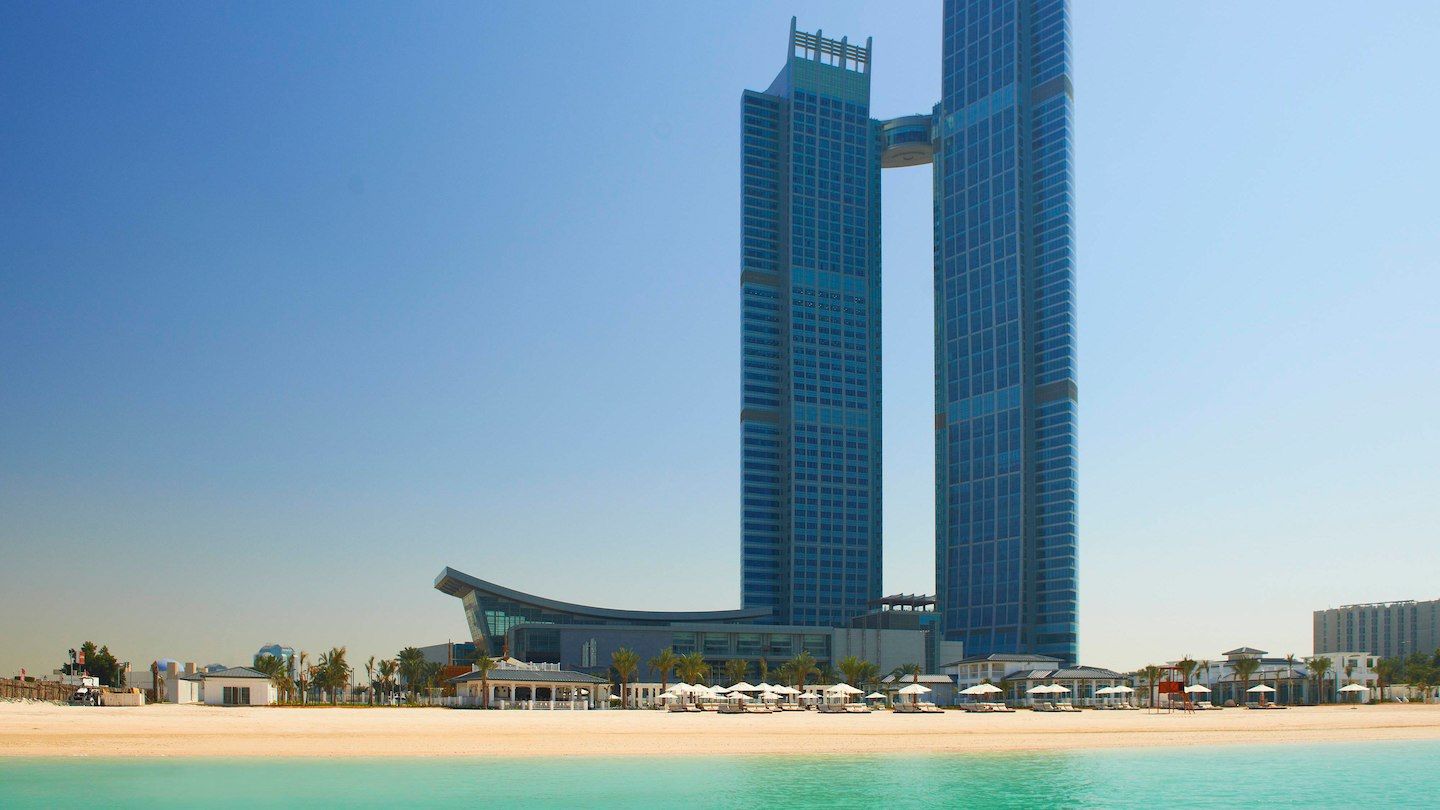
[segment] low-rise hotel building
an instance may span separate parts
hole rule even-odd
[[[460,599],[476,648],[495,658],[510,657],[529,662],[555,664],[564,669],[606,677],[613,652],[625,646],[641,656],[640,679],[651,680],[644,663],[668,647],[678,655],[699,651],[717,675],[729,660],[746,660],[755,673],[762,658],[772,671],[803,650],[813,656],[820,666],[833,665],[850,655],[875,663],[883,673],[907,663],[925,664],[940,655],[960,655],[964,649],[954,642],[938,642],[939,634],[924,620],[923,597],[899,596],[878,600],[874,611],[855,618],[849,627],[776,624],[769,608],[704,611],[646,611],[614,609],[563,602],[510,589],[446,567],[435,580],[434,588]]]

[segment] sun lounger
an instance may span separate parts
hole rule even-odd
[[[922,710],[919,704],[910,702],[900,702],[895,705],[894,712],[899,713],[921,713]]]
[[[919,705],[921,713],[943,713],[944,709],[931,702],[920,702]]]

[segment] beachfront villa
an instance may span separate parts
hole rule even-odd
[[[469,708],[487,706],[495,708],[561,709],[580,710],[606,707],[611,687],[607,680],[583,673],[564,670],[555,664],[526,662],[511,658],[504,658],[483,679],[476,669],[448,681],[456,687],[456,707]]]
[[[1314,678],[1303,657],[1296,656],[1293,661],[1253,647],[1242,646],[1223,653],[1222,661],[1200,661],[1188,683],[1206,686],[1212,691],[1205,697],[1216,705],[1243,705],[1257,701],[1257,694],[1247,690],[1262,684],[1276,691],[1266,693],[1267,701],[1288,705],[1308,704],[1322,700],[1327,703],[1341,702],[1341,689],[1351,684],[1365,686],[1367,690],[1347,699],[1363,702],[1378,697],[1378,676],[1374,669],[1378,660],[1376,655],[1360,652],[1332,652],[1316,656],[1330,659],[1331,665],[1325,673],[1317,693]],[[1237,675],[1236,662],[1247,659],[1256,661],[1256,670],[1247,679]],[[1142,682],[1137,682],[1136,688],[1148,687]]]
[[[202,687],[203,701],[206,705],[245,706],[270,705],[276,703],[277,695],[275,686],[267,675],[248,667],[233,667],[221,671],[204,673]]]
[[[1028,654],[993,653],[968,657],[946,665],[945,670],[955,680],[956,693],[986,683],[1002,688],[1001,699],[1011,706],[1032,706],[1036,698],[1030,690],[1037,686],[1063,686],[1069,691],[1061,696],[1077,705],[1094,705],[1104,698],[1095,694],[1097,690],[1124,684],[1125,675],[1105,668],[1085,666],[1064,667],[1059,659],[1051,656]]]
[[[890,702],[895,703],[900,690],[917,683],[927,688],[929,692],[925,693],[924,699],[939,706],[948,706],[955,705],[957,696],[956,682],[952,676],[943,674],[924,674],[917,676],[892,674],[882,679],[880,692],[884,693]]]

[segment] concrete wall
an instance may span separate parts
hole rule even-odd
[[[101,692],[100,701],[102,706],[145,706],[145,697],[143,692]]]
[[[850,655],[876,663],[882,675],[903,664],[916,663],[923,665],[926,659],[926,633],[921,630],[886,630],[837,628],[833,630],[832,643],[833,660],[837,662]]]

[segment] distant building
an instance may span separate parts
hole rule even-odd
[[[259,648],[254,657],[259,658],[260,656],[269,655],[279,659],[288,665],[295,654],[295,650],[291,647],[282,645],[278,643],[271,643]]]
[[[472,641],[464,642],[448,642],[430,645],[419,648],[426,662],[439,664],[444,666],[472,665],[477,655],[477,645]]]
[[[1429,654],[1440,648],[1440,599],[1426,601],[1404,601],[1345,605],[1340,607],[1313,611],[1313,646],[1316,654],[1351,650],[1366,650],[1382,658],[1402,657],[1417,652]]]

